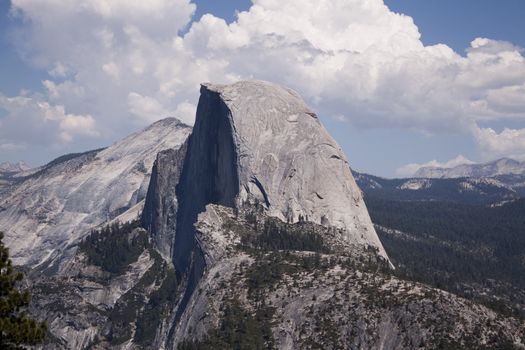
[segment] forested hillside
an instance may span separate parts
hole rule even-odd
[[[516,315],[525,316],[525,199],[521,199],[499,206],[474,205],[444,201],[413,201],[384,199],[369,195],[364,198],[383,245],[397,268],[396,273],[403,277],[422,282],[480,301],[496,310]]]

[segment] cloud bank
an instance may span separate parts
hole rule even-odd
[[[390,11],[381,0],[338,0],[298,1],[254,0],[249,10],[238,14],[237,20],[231,24],[210,14],[192,19],[196,6],[188,0],[125,1],[121,0],[12,0],[12,15],[25,23],[14,35],[17,46],[23,56],[33,64],[49,72],[49,79],[43,82],[44,93],[37,95],[5,97],[0,102],[0,108],[9,110],[0,129],[0,143],[16,144],[10,120],[23,119],[44,123],[46,113],[38,108],[16,110],[6,100],[26,98],[48,104],[43,108],[57,113],[56,119],[69,121],[52,123],[54,131],[48,142],[72,142],[77,137],[109,137],[120,136],[152,121],[171,115],[192,124],[200,83],[207,81],[227,83],[242,79],[261,79],[274,81],[292,87],[303,95],[322,117],[332,117],[362,128],[397,127],[429,133],[462,132],[475,140],[484,157],[525,153],[525,129],[506,129],[499,133],[478,125],[495,121],[523,121],[525,116],[525,61],[522,49],[510,43],[483,38],[475,38],[463,57],[444,44],[424,46],[418,29],[411,17]]]
[[[402,177],[410,177],[414,175],[419,169],[425,167],[448,168],[453,168],[459,165],[466,164],[472,164],[476,163],[461,155],[458,155],[457,157],[445,162],[441,162],[434,160],[424,163],[410,163],[405,165],[401,167],[396,170],[396,175]]]

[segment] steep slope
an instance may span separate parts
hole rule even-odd
[[[525,162],[521,162],[507,158],[503,158],[498,160],[481,164],[465,164],[456,166],[452,168],[426,167],[421,168],[415,173],[414,177],[429,178],[447,178],[470,177],[492,177],[500,175],[525,175]]]
[[[341,149],[324,128],[315,114],[294,91],[267,82],[248,81],[227,85],[203,84],[194,129],[189,141],[187,155],[181,177],[178,195],[180,208],[177,221],[177,230],[173,261],[180,271],[186,271],[189,256],[194,244],[193,233],[197,215],[210,203],[240,207],[259,203],[263,205],[271,216],[275,216],[285,221],[296,222],[301,219],[341,229],[344,237],[354,245],[375,247],[385,259],[386,254],[375,232],[358,188],[352,176],[346,158]]]
[[[170,149],[163,151],[158,154],[153,166],[151,178],[141,217],[141,225],[150,232],[157,248],[166,261],[170,261],[173,256],[173,246],[175,241],[176,225],[176,220],[178,209],[178,201],[176,192],[176,188],[179,182],[182,169],[187,150],[187,141],[179,149]]]
[[[336,230],[310,222],[286,223],[277,218],[268,216],[261,205],[237,210],[218,205],[208,205],[197,219],[195,237],[206,264],[190,298],[185,300],[187,283],[159,254],[143,229],[136,227],[136,222],[93,233],[81,243],[75,257],[62,276],[48,278],[39,274],[33,286],[35,304],[34,313],[49,322],[51,334],[45,349],[234,349],[453,349],[522,349],[525,339],[525,324],[523,320],[504,316],[483,306],[427,285],[407,281],[393,275],[393,271],[374,249],[364,249],[351,244]],[[177,315],[183,302],[187,306]]]
[[[247,206],[262,205],[270,216],[274,216],[284,221],[297,222],[302,219],[336,229],[349,244],[365,249],[369,247],[376,249],[384,260],[388,259],[371,222],[360,192],[352,176],[346,159],[341,149],[325,130],[316,116],[295,92],[267,82],[250,81],[226,85],[202,84],[194,129],[188,141],[186,155],[176,187],[177,213],[175,219],[171,216],[170,224],[150,222],[150,227],[165,227],[164,232],[156,232],[157,237],[173,237],[170,227],[175,226],[174,242],[169,243],[173,253],[173,262],[177,271],[185,276],[186,289],[176,313],[176,323],[184,311],[206,266],[205,258],[195,239],[195,225],[198,215],[211,203],[239,209]],[[145,209],[143,217],[153,217]],[[170,216],[158,217],[164,220]]]
[[[221,206],[209,205],[206,211],[199,216],[196,235],[206,260],[206,269],[175,331],[171,348],[180,350],[199,349],[438,349],[489,349],[523,347],[525,339],[525,323],[521,320],[502,316],[487,308],[443,291],[400,279],[392,275],[392,270],[372,251],[359,250],[325,227],[307,222],[288,224],[264,214],[264,210],[235,211]],[[301,240],[293,240],[301,232]]]
[[[10,185],[16,182],[16,177],[20,176],[20,174],[27,172],[31,169],[25,162],[21,161],[16,163],[12,163],[6,162],[0,163],[0,194],[8,189]]]
[[[61,157],[45,166],[32,175],[23,178],[0,198],[0,229],[6,232],[6,240],[15,264],[32,266],[37,265],[47,258],[58,255],[63,249],[83,236],[90,229],[128,209],[144,198],[150,178],[152,164],[158,152],[171,148],[178,148],[186,139],[192,128],[173,118],[168,118],[155,123],[149,127],[124,139],[105,149]]]
[[[46,320],[51,332],[44,349],[131,348],[157,348],[152,345],[157,333],[166,334],[161,330],[166,315],[171,312],[177,293],[177,281],[173,267],[162,258],[150,240],[148,232],[138,226],[139,222],[136,220],[130,223],[106,226],[90,234],[79,244],[79,248],[59,275],[47,276],[38,272],[30,274],[33,299],[31,312],[40,319]]]

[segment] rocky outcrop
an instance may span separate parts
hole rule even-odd
[[[384,259],[388,259],[374,229],[359,190],[352,176],[347,160],[341,149],[326,131],[315,114],[296,93],[291,90],[267,82],[257,81],[247,81],[229,85],[202,84],[194,129],[188,141],[187,151],[176,192],[178,209],[173,247],[173,262],[177,270],[186,276],[187,285],[184,296],[178,307],[177,320],[182,315],[206,267],[205,256],[195,240],[195,225],[198,216],[209,203],[240,209],[246,207],[262,205],[267,213],[284,221],[293,222],[304,220],[334,228],[350,244],[362,248],[373,247]],[[165,237],[173,237],[166,218],[158,217],[163,223],[151,223],[151,227],[163,227],[165,231],[156,234]]]
[[[186,141],[179,149],[170,149],[163,151],[158,154],[153,166],[152,173],[144,206],[141,218],[141,225],[150,232],[152,238],[158,250],[166,260],[171,261],[173,254],[173,247],[175,240],[176,224],[176,220],[178,209],[178,201],[176,193],[176,186],[178,185],[183,164],[187,149]]]
[[[359,190],[352,176],[345,156],[341,149],[324,128],[315,114],[294,91],[267,82],[257,81],[247,81],[228,85],[202,84],[194,129],[189,141],[187,155],[181,177],[178,194],[180,208],[174,253],[174,263],[180,271],[186,270],[194,243],[194,227],[198,213],[203,212],[206,204],[213,203],[237,208],[258,203],[263,205],[268,214],[290,222],[297,222],[300,218],[342,230],[342,235],[350,242],[359,246],[373,246],[386,259],[386,254],[375,232]]]
[[[267,82],[241,82],[228,86],[207,84],[202,86],[202,99],[218,98],[225,106],[228,113],[225,117],[231,123],[235,152],[238,156],[237,172],[239,192],[235,199],[237,204],[256,201],[263,204],[267,209],[269,214],[280,218],[285,221],[297,222],[300,216],[312,222],[343,229],[347,240],[358,245],[376,247],[385,258],[387,256],[374,230],[360,192],[351,174],[346,157],[340,147],[324,128],[315,114],[304,102],[296,92]],[[202,117],[212,118],[217,116],[217,112]]]
[[[0,196],[0,229],[6,233],[5,242],[9,247],[14,262],[19,265],[34,266],[49,258],[60,257],[66,247],[77,241],[94,227],[117,216],[139,202],[145,197],[151,173],[151,169],[156,156],[162,150],[180,147],[191,131],[190,127],[173,118],[168,118],[155,123],[149,127],[126,138],[105,149],[80,154],[68,155],[61,157],[41,168],[36,173],[21,179],[6,192]]]
[[[11,174],[15,174],[26,171],[30,169],[32,169],[23,161],[19,161],[15,163],[6,162],[0,163],[0,174],[7,174],[5,173]]]
[[[488,205],[515,200],[522,196],[519,192],[518,188],[523,180],[519,180],[519,174],[505,179],[491,178],[415,178],[387,179],[363,173],[352,172],[356,181],[366,197],[373,197],[391,200],[412,201],[441,201]]]
[[[146,230],[134,227],[137,223],[121,225],[116,229],[102,231],[102,235],[88,236],[60,274],[48,276],[38,273],[30,274],[31,281],[32,305],[30,312],[38,318],[47,321],[50,333],[43,349],[109,349],[158,348],[153,345],[157,336],[160,340],[166,337],[163,326],[171,311],[177,294],[177,283],[173,267],[163,259],[150,241]]]
[[[360,250],[334,235],[324,226],[303,222],[292,224],[280,223],[262,212],[238,211],[211,204],[199,217],[197,225],[197,240],[206,260],[206,268],[176,328],[170,349],[229,348],[241,344],[241,348],[310,349],[460,349],[523,348],[525,340],[525,322],[511,317],[503,317],[492,310],[449,293],[418,283],[406,281],[394,276],[381,259],[377,260],[375,251]],[[284,240],[275,245],[265,233],[269,227],[277,228],[281,236],[297,231],[308,232],[307,237],[330,238],[323,246],[336,248],[299,250],[296,242]]]

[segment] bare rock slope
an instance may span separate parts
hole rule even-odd
[[[191,131],[190,127],[173,118],[168,118],[155,123],[149,127],[126,138],[105,149],[61,157],[45,166],[34,174],[21,179],[0,197],[0,229],[6,232],[5,240],[16,264],[34,266],[51,257],[58,256],[65,247],[78,240],[92,228],[118,215],[133,206],[145,197],[150,177],[152,165],[158,152],[171,148],[178,148],[184,142]]]
[[[176,327],[171,348],[180,350],[241,348],[249,349],[468,349],[523,348],[525,339],[525,324],[522,320],[502,316],[487,308],[443,291],[418,283],[406,281],[392,275],[392,270],[372,251],[356,249],[325,227],[307,222],[288,224],[265,215],[264,211],[256,209],[237,212],[225,207],[211,205],[199,217],[197,228],[197,239],[206,259],[207,267],[185,311]]]
[[[386,257],[382,246],[374,230],[360,192],[352,176],[347,159],[340,147],[324,128],[314,112],[310,109],[295,91],[269,83],[249,81],[226,86],[207,84],[203,86],[203,98],[216,94],[229,110],[228,118],[233,130],[233,137],[238,159],[239,194],[237,198],[238,204],[256,198],[267,207],[270,215],[274,215],[285,221],[297,222],[300,215],[312,222],[343,229],[348,240],[360,245],[373,245]]]
[[[199,213],[204,211],[207,204],[212,203],[238,208],[259,203],[264,206],[269,215],[277,217],[284,221],[295,222],[301,219],[340,229],[342,235],[348,242],[357,246],[374,247],[384,258],[388,259],[373,227],[359,189],[354,180],[344,153],[324,128],[315,114],[305,103],[296,92],[267,82],[257,81],[246,81],[228,85],[202,84],[195,125],[189,140],[187,154],[180,177],[178,196],[179,206],[174,247],[174,262],[178,270],[185,271],[188,267],[188,260],[194,245],[194,224]]]

